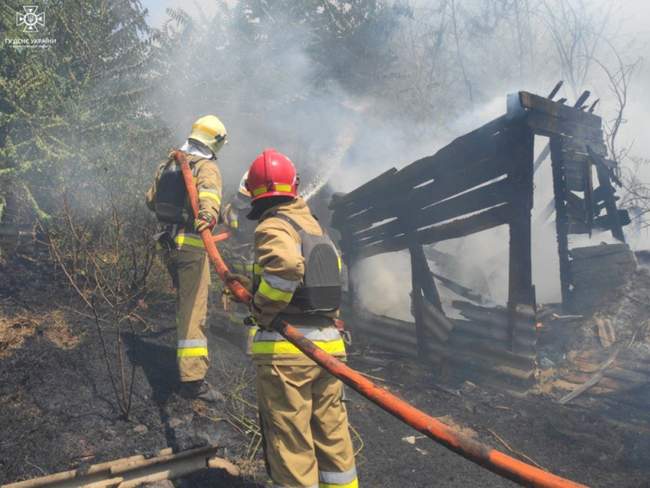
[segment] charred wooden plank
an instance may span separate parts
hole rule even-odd
[[[347,195],[338,198],[336,210],[340,212],[339,220],[345,215],[349,216],[360,212],[391,195],[397,192],[405,192],[453,170],[457,167],[463,167],[472,161],[494,159],[498,151],[498,143],[502,138],[497,136],[506,130],[508,124],[504,117],[500,117],[469,133],[459,137],[432,155],[413,162],[392,175],[383,174]]]
[[[636,263],[633,252],[624,245],[601,245],[588,248],[579,248],[570,250],[574,258],[570,263],[573,288],[570,299],[572,308],[583,311],[588,311],[602,302],[603,298],[628,281],[630,276],[636,270]],[[606,254],[598,254],[608,252],[610,247],[617,251]]]
[[[471,321],[465,320],[457,319],[453,321],[454,327],[454,334],[459,335],[463,335],[470,339],[485,339],[500,343],[505,348],[509,347],[511,338],[506,327],[497,326],[486,322]],[[527,334],[515,334],[514,339],[516,348],[525,348],[532,351],[536,343],[536,336]]]
[[[568,217],[584,224],[586,224],[587,218],[587,211],[585,201],[578,196],[571,192],[568,192],[566,204],[567,208],[567,213]]]
[[[507,223],[511,217],[512,213],[511,205],[503,204],[468,217],[455,220],[451,222],[420,230],[418,234],[419,241],[424,244],[461,237],[495,227]]]
[[[444,276],[434,273],[432,273],[435,278],[440,281],[443,286],[457,294],[475,302],[484,303],[485,301],[484,297],[480,294],[465,286],[464,286],[453,280]]]
[[[630,253],[630,249],[628,245],[622,243],[620,244],[603,244],[595,246],[588,246],[571,249],[570,254],[574,261],[579,260],[591,259],[595,258],[600,259],[601,257],[622,254],[626,254]]]
[[[494,137],[508,127],[508,121],[502,116],[469,133],[455,139],[449,144],[441,149],[433,155],[419,160],[401,169],[396,176],[395,184],[407,181],[422,182],[441,174],[449,169],[451,163],[459,165],[478,158],[483,159],[489,157],[490,153],[496,154],[497,148]]]
[[[527,125],[537,133],[548,136],[559,135],[575,135],[588,140],[597,142],[602,141],[603,137],[602,130],[598,127],[584,126],[572,121],[552,117],[536,112],[528,112],[525,117]]]
[[[579,97],[574,104],[574,108],[576,108],[580,109],[589,97],[591,93],[590,92],[589,90],[585,90]]]
[[[399,209],[404,206],[406,197],[414,208],[421,208],[447,198],[504,175],[508,172],[511,162],[500,156],[490,160],[475,159],[464,165],[450,165],[448,169],[437,177],[431,182],[411,190],[402,191],[398,188],[381,198],[374,201],[372,206],[367,211],[350,217],[346,220],[345,225],[352,230],[361,230],[375,223],[392,217],[396,217]]]
[[[565,153],[571,152],[575,154],[588,155],[588,152],[586,146],[589,145],[596,153],[604,156],[607,152],[607,149],[603,141],[586,140],[575,136],[562,138],[561,151]],[[567,159],[578,159],[575,157],[570,157]]]
[[[550,100],[552,100],[558,92],[563,85],[563,81],[561,79],[554,87],[547,97]]]
[[[454,327],[454,323],[448,319],[442,311],[427,300],[423,300],[423,323],[437,343],[442,344],[447,342],[450,333]]]
[[[480,306],[467,302],[459,300],[452,301],[452,306],[461,312],[464,317],[482,324],[487,324],[491,327],[506,330],[508,326],[507,320],[508,318],[508,309],[501,307],[492,307]],[[535,328],[526,317],[523,317],[515,323],[518,336],[526,337],[529,339],[534,339],[537,333]]]
[[[564,166],[561,152],[562,148],[562,138],[557,136],[551,137],[551,152],[556,218],[556,235],[558,247],[562,301],[565,305],[569,303],[571,282],[569,262],[568,245],[568,230],[569,222],[567,213],[566,204],[568,189],[565,181]]]
[[[354,190],[331,201],[330,208],[336,209],[342,207],[351,202],[373,193],[377,187],[381,187],[386,183],[390,181],[395,173],[397,173],[397,169],[391,167],[390,169],[360,186]]]
[[[424,321],[424,310],[421,279],[419,269],[420,264],[418,248],[421,250],[421,246],[417,241],[417,237],[415,234],[415,229],[408,229],[407,232],[411,262],[412,289],[411,294],[412,308],[415,321],[415,325],[417,342],[417,355],[420,360],[424,360],[427,355],[427,336]]]
[[[534,364],[519,365],[505,364],[499,359],[493,355],[486,355],[480,351],[468,350],[461,348],[443,348],[433,345],[432,350],[453,366],[455,376],[461,378],[476,378],[483,384],[497,384],[499,389],[508,391],[513,388],[512,381],[521,382],[528,386],[533,382],[536,369]]]
[[[567,171],[565,174],[565,179],[566,187],[569,192],[574,191],[580,191],[580,192],[584,191],[584,179],[580,173],[575,173]]]
[[[576,220],[571,216],[569,216],[568,226],[567,230],[568,234],[576,235],[577,234],[585,234],[590,235],[591,231],[591,228],[585,224],[582,220]]]
[[[422,244],[428,244],[445,240],[461,237],[505,224],[509,221],[511,213],[510,205],[503,204],[471,216],[429,228],[420,230],[417,233],[418,241]],[[358,253],[358,258],[366,258],[375,255],[388,252],[393,252],[404,249],[408,246],[407,240],[405,236],[398,236],[376,243],[362,247]]]
[[[519,94],[519,100],[521,105],[524,109],[543,114],[560,120],[564,120],[573,122],[590,127],[600,128],[602,121],[600,117],[588,112],[584,112],[550,100],[545,98],[522,90]],[[586,92],[586,96],[589,97],[589,92]],[[585,94],[584,92],[579,101]]]
[[[419,211],[414,208],[409,209],[414,227],[417,229],[462,216],[509,201],[513,196],[512,182],[506,178],[494,183],[460,195]],[[392,237],[404,231],[399,220],[394,220],[355,234],[354,237],[365,244]]]
[[[596,154],[587,146],[590,155],[596,164],[596,169],[599,183],[599,185],[610,191],[605,192],[605,205],[612,235],[621,242],[625,242],[625,237],[623,231],[621,222],[614,196],[614,191],[612,186],[610,176],[614,174],[607,169],[602,157]]]
[[[533,207],[534,141],[534,134],[528,127],[522,126],[513,132],[512,150],[511,157],[514,162],[513,170],[508,179],[512,181],[513,191],[508,195],[513,212],[509,225],[510,242],[509,247],[508,307],[509,311],[508,319],[511,348],[514,348],[515,324],[517,318],[516,308],[518,304],[525,304],[535,308],[535,293],[532,281],[532,258],[531,253],[532,239],[531,212]]]
[[[490,340],[483,340],[472,338],[468,338],[459,334],[451,333],[449,340],[449,348],[458,353],[463,352],[481,356],[487,359],[498,360],[500,365],[532,370],[535,367],[536,355],[534,348],[524,348],[511,351],[505,346]]]

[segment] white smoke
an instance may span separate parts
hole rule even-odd
[[[216,15],[202,22],[208,29],[196,28],[186,46],[181,46],[171,57],[180,77],[166,81],[154,95],[180,142],[194,117],[215,112],[228,126],[230,143],[219,155],[226,185],[235,186],[250,162],[265,147],[274,147],[287,153],[297,165],[301,174],[303,196],[316,195],[327,182],[334,191],[348,192],[391,167],[400,168],[439,149],[461,135],[506,112],[506,93],[524,90],[545,95],[562,76],[556,48],[539,17],[543,12],[540,5],[533,4],[531,51],[521,60],[512,26],[502,21],[491,36],[483,38],[470,21],[459,26],[463,35],[460,56],[452,49],[436,52],[435,38],[441,14],[430,2],[414,2],[413,18],[404,17],[389,46],[396,61],[393,73],[380,73],[395,81],[362,94],[352,93],[330,81],[313,90],[315,60],[304,50],[310,38],[304,26],[278,20],[285,43],[240,44],[227,17]],[[559,279],[554,225],[539,222],[539,215],[553,196],[548,160],[536,174],[533,216],[533,274],[539,302],[559,300]],[[439,247],[467,261],[468,268],[481,268],[488,278],[492,299],[503,304],[506,298],[508,229],[504,226],[463,239],[442,243]],[[360,264],[358,275],[366,285],[381,289],[382,301],[373,293],[367,294],[367,302],[393,310],[400,316],[409,315],[408,293],[410,276],[408,259],[386,254]],[[647,55],[650,38],[648,26],[650,4],[642,0],[618,1],[606,34],[631,58]],[[645,134],[650,115],[650,97],[644,88],[650,80],[648,65],[641,65],[631,85],[626,120],[621,133],[621,143],[632,144],[632,152],[641,156],[650,156],[650,143]],[[603,72],[593,65],[584,84],[574,90],[591,89],[591,101],[601,98],[597,112],[610,121],[616,108]],[[468,69],[472,88],[471,101],[457,64],[462,60]],[[596,53],[603,62],[612,64],[612,55],[603,42]],[[481,21],[479,4],[462,3],[462,8]],[[585,1],[585,15],[597,15],[600,2]],[[572,87],[566,85],[556,97],[566,96],[569,103],[576,98]],[[212,2],[196,2],[209,16],[215,13]],[[471,288],[474,275],[456,277],[462,284]],[[542,138],[536,138],[536,155],[547,142]],[[194,4],[176,1],[176,5],[192,11]],[[650,245],[639,238],[637,246]],[[351,65],[346,68],[353,74],[356,67]],[[382,297],[400,297],[396,302]],[[603,239],[594,235],[593,244]]]

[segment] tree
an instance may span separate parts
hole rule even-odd
[[[144,19],[145,11],[137,0],[102,1],[73,0],[62,5],[47,4],[47,24],[45,34],[57,42],[47,49],[17,48],[9,44],[1,46],[3,63],[0,67],[0,106],[3,110],[0,120],[0,176],[8,186],[22,189],[41,218],[61,206],[61,192],[73,189],[71,200],[83,202],[86,209],[105,210],[104,201],[109,198],[119,199],[119,195],[133,190],[137,165],[131,164],[142,157],[160,132],[160,125],[144,108],[142,95],[147,91],[145,63],[149,49],[149,29]],[[22,3],[13,0],[0,5],[0,24],[9,37],[26,37],[16,28],[15,15],[22,7]]]

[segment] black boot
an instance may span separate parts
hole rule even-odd
[[[225,400],[224,395],[210,385],[206,380],[199,380],[198,381],[186,382],[182,382],[179,391],[180,396],[187,399],[199,399],[208,402],[215,403],[220,402]]]

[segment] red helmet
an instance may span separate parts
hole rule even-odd
[[[291,160],[285,155],[273,149],[265,149],[253,162],[250,167],[246,181],[246,187],[251,194],[253,202],[263,198],[275,196],[284,196],[297,197],[297,192],[298,180],[296,170]]]

